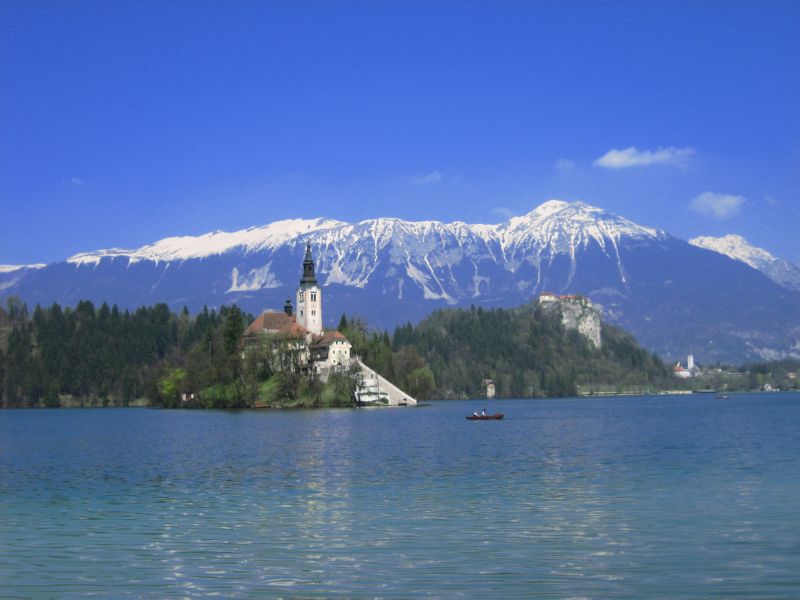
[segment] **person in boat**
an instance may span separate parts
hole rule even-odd
[[[477,417],[480,416],[478,410],[476,410],[473,412],[473,416]]]
[[[482,411],[481,416],[487,416],[486,410],[485,407]]]

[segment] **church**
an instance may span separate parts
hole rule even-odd
[[[283,311],[264,311],[245,329],[245,339],[254,340],[260,335],[271,334],[284,338],[293,344],[299,358],[300,367],[303,371],[317,373],[324,382],[331,372],[347,372],[353,366],[356,371],[356,401],[361,405],[412,406],[417,404],[416,400],[369,367],[352,353],[352,343],[340,332],[323,330],[323,291],[317,281],[310,243],[306,243],[302,274],[293,305],[291,299],[287,299]]]
[[[248,326],[244,336],[251,338],[259,334],[274,334],[293,340],[300,351],[300,365],[305,370],[313,370],[324,378],[332,371],[346,371],[351,365],[351,357],[352,346],[348,339],[338,331],[324,331],[322,324],[323,292],[316,279],[315,266],[311,252],[310,244],[307,244],[303,267],[303,272],[296,294],[296,312],[290,299],[287,298],[283,312],[265,311]]]

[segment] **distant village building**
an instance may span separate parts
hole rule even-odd
[[[682,379],[686,379],[694,376],[698,368],[695,365],[693,355],[689,354],[687,357],[687,366],[685,369],[682,365],[680,361],[676,362],[672,369],[673,375],[677,377]]]
[[[486,398],[491,399],[495,397],[496,393],[496,389],[495,382],[490,379],[484,379],[482,385],[484,389]]]
[[[353,355],[351,342],[339,330],[324,331],[322,324],[322,290],[317,281],[310,245],[307,243],[303,265],[303,272],[296,294],[297,312],[293,308],[291,300],[287,298],[283,311],[264,311],[245,329],[245,339],[252,343],[260,335],[272,334],[286,340],[297,353],[301,370],[318,373],[323,381],[332,372],[347,372],[353,366],[359,371],[356,396],[360,403],[379,403],[391,405],[415,405],[417,401],[376,373]]]
[[[689,378],[692,376],[690,371],[682,366],[680,362],[677,362],[675,366],[673,367],[672,372],[673,370],[673,375],[679,378],[684,379]]]

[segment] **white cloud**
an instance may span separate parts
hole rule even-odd
[[[415,185],[425,185],[437,183],[441,182],[443,178],[442,174],[438,171],[434,171],[428,174],[416,176],[411,179],[411,183]]]
[[[677,148],[673,147],[661,148],[654,151],[640,150],[635,147],[630,147],[622,150],[614,149],[608,151],[605,155],[594,161],[595,165],[605,168],[616,169],[657,164],[681,166],[697,151],[691,148]]]
[[[512,218],[516,214],[510,208],[499,206],[492,209],[492,212],[495,214],[508,219]]]
[[[569,159],[561,158],[554,163],[555,169],[560,172],[565,173],[573,171],[576,167],[575,161]]]
[[[741,196],[729,195],[710,192],[704,192],[693,199],[689,205],[690,209],[700,214],[711,216],[718,219],[727,219],[733,217],[741,212],[741,207],[745,202],[745,198]]]

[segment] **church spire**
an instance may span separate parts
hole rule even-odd
[[[310,242],[307,242],[305,256],[303,264],[303,275],[301,279],[301,284],[312,284],[317,285],[317,282],[315,274],[315,267],[311,252]]]

